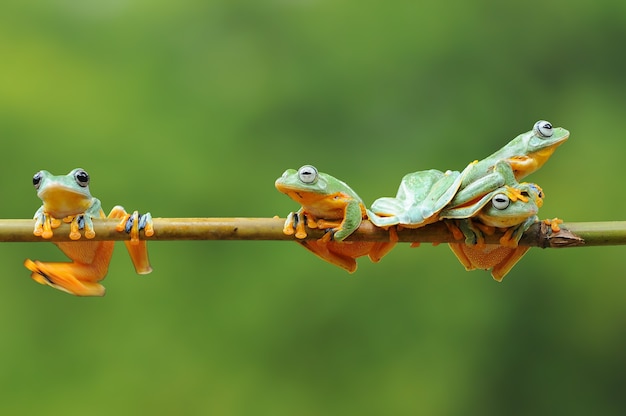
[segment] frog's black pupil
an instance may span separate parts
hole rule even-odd
[[[34,175],[33,180],[33,185],[36,187],[40,184],[41,180],[41,175],[38,173]]]
[[[76,179],[78,184],[83,187],[87,186],[87,185],[89,181],[89,175],[84,171],[80,171],[76,173],[75,177]]]

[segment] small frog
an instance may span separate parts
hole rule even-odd
[[[446,223],[457,239],[465,238],[465,243],[450,243],[449,246],[467,270],[479,269],[490,270],[494,280],[500,281],[531,247],[525,246],[518,246],[519,241],[524,232],[534,223],[538,221],[537,213],[543,202],[543,192],[537,184],[522,183],[515,185],[507,185],[492,192],[475,203],[465,207],[445,209],[441,212],[441,218],[446,219]],[[484,234],[493,234],[496,229],[506,230],[500,240],[500,244],[484,244]]]
[[[53,236],[53,229],[59,227],[62,221],[70,224],[69,239],[80,240],[82,229],[87,240],[95,237],[92,218],[106,218],[100,201],[91,195],[89,188],[90,176],[85,170],[77,168],[65,175],[56,176],[45,170],[37,172],[33,178],[33,184],[43,204],[35,213],[34,235],[49,239]],[[72,241],[70,242],[54,242],[73,262],[44,262],[27,259],[24,264],[32,273],[31,277],[40,284],[44,284],[77,296],[104,296],[105,288],[98,282],[106,276],[115,241]],[[147,274],[152,271],[148,257],[146,242],[138,240],[139,231],[143,228],[145,236],[152,236],[154,232],[150,213],[140,215],[136,212],[129,214],[120,206],[115,206],[107,218],[120,218],[117,230],[131,233],[131,240],[125,243],[138,274]]]
[[[297,242],[321,258],[352,273],[357,269],[356,258],[368,255],[372,261],[377,262],[394,247],[398,235],[390,234],[390,242],[361,242],[343,241],[358,228],[363,219],[367,218],[367,211],[360,197],[345,183],[327,174],[318,171],[314,166],[306,165],[297,170],[287,169],[275,183],[276,188],[302,206],[298,211],[287,216],[283,231],[287,235],[295,235],[299,240],[307,237],[305,225],[311,228],[325,229],[326,233],[321,239],[314,241],[309,239]]]
[[[402,180],[395,199],[387,197],[377,199],[371,206],[370,220],[379,227],[387,227],[398,224],[406,228],[417,228],[439,220],[438,214],[443,208],[461,207],[472,203],[506,184],[511,175],[517,181],[540,168],[552,154],[556,148],[569,137],[569,132],[562,128],[553,128],[549,122],[541,120],[535,123],[532,130],[518,136],[501,149],[483,160],[470,163],[461,173],[454,171],[443,172],[436,170],[421,171],[408,174]],[[503,162],[507,165],[496,168],[499,162]]]

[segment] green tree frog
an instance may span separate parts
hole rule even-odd
[[[370,220],[379,227],[388,227],[397,223],[407,228],[417,228],[438,220],[438,213],[444,208],[459,207],[472,203],[506,184],[511,176],[517,181],[540,168],[552,154],[556,148],[569,137],[569,132],[562,128],[553,128],[549,122],[541,120],[535,123],[532,130],[519,135],[500,150],[482,160],[470,163],[462,172],[452,171],[443,172],[436,170],[421,171],[408,174],[402,180],[395,198],[386,197],[377,199],[371,206]],[[497,167],[498,162],[505,162],[506,166]]]
[[[33,184],[43,204],[35,213],[34,235],[49,239],[53,236],[53,229],[58,227],[62,221],[70,224],[70,232],[69,236],[71,240],[80,240],[82,229],[87,240],[95,237],[92,218],[106,218],[100,201],[91,195],[89,188],[90,177],[85,170],[77,168],[65,175],[56,176],[45,170],[37,172],[33,178]],[[69,241],[71,242],[53,242],[73,261],[69,262],[44,262],[27,259],[24,264],[32,273],[31,277],[37,282],[79,296],[104,296],[105,288],[98,282],[105,278],[114,247],[114,241]],[[139,231],[143,228],[145,236],[152,236],[154,232],[150,214],[140,215],[136,212],[129,214],[120,206],[115,206],[107,218],[120,218],[117,231],[131,233],[131,240],[125,242],[137,273],[146,274],[152,271],[148,257],[146,242],[138,239]]]
[[[357,269],[356,258],[367,255],[376,263],[395,246],[397,239],[396,233],[390,233],[390,242],[361,242],[343,241],[358,228],[363,219],[367,218],[367,211],[360,197],[345,183],[327,174],[318,171],[314,166],[306,165],[297,170],[288,169],[275,182],[276,188],[301,205],[299,211],[288,214],[283,230],[286,235],[294,235],[299,239],[304,239],[307,235],[305,225],[311,228],[325,229],[326,233],[321,239],[297,241],[303,246],[321,258],[352,273]]]
[[[494,280],[500,281],[523,256],[531,248],[517,245],[523,233],[534,223],[538,221],[537,213],[543,202],[543,192],[537,184],[522,183],[515,185],[508,185],[497,189],[473,204],[458,208],[444,209],[441,213],[441,218],[446,220],[447,224],[457,239],[465,238],[465,242],[449,244],[450,248],[467,270],[479,269],[490,270]],[[493,234],[497,228],[505,231],[498,244],[485,244],[484,234]]]
[[[471,168],[464,176],[459,190],[449,205],[454,206],[459,206],[484,195],[505,184],[507,177],[493,167],[500,161],[504,161],[509,164],[517,181],[519,181],[542,167],[558,147],[569,138],[569,131],[563,128],[555,128],[549,121],[541,120],[535,123],[532,130],[519,135],[502,148],[483,160],[470,164]]]

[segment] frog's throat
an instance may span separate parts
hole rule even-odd
[[[92,204],[93,198],[88,195],[76,192],[66,188],[55,188],[42,192],[40,196],[43,202],[44,211],[51,215],[54,218],[63,218],[84,213]]]
[[[534,152],[530,153],[524,157],[521,158],[517,157],[513,157],[508,159],[509,164],[512,166],[516,180],[519,180],[529,175],[542,167],[551,156],[559,145],[564,142],[564,140],[555,143],[552,145]]]

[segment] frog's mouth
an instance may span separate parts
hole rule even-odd
[[[280,192],[285,194],[295,201],[301,203],[305,203],[316,200],[320,199],[324,199],[324,195],[317,194],[313,192],[308,192],[301,189],[296,188],[292,188],[282,185],[277,185],[276,187]]]
[[[92,204],[92,198],[84,194],[62,186],[49,186],[39,194],[40,198],[44,201],[43,205],[44,211],[48,213],[54,218],[62,219],[68,216],[72,216],[84,213]]]

